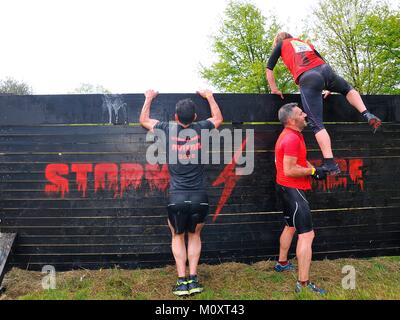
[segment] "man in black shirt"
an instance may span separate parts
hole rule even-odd
[[[145,94],[145,100],[140,117],[140,124],[147,129],[155,132],[160,129],[166,137],[167,162],[170,175],[170,183],[168,213],[168,222],[172,235],[172,250],[177,267],[178,279],[173,291],[175,295],[182,296],[200,292],[204,289],[199,283],[197,276],[197,267],[201,251],[201,241],[200,234],[209,209],[208,198],[204,181],[204,166],[201,162],[201,130],[211,130],[220,126],[223,120],[221,112],[210,90],[199,91],[198,94],[207,100],[210,106],[212,118],[202,121],[196,122],[195,104],[189,99],[180,100],[176,105],[175,122],[163,122],[150,118],[150,107],[153,100],[159,93],[153,90],[147,90]],[[186,260],[189,260],[189,277],[186,278]],[[185,244],[185,233],[188,233],[188,249]]]

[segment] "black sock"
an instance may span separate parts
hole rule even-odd
[[[181,283],[186,281],[186,277],[178,277],[178,282]]]

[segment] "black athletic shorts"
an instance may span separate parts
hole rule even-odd
[[[285,221],[287,226],[296,228],[296,231],[300,234],[309,232],[313,230],[313,226],[311,217],[311,213],[308,201],[306,199],[304,191],[299,189],[282,186],[278,184],[277,187],[277,192],[282,202],[283,206],[283,212]]]
[[[334,72],[332,68],[327,64],[323,64],[307,71],[302,74],[299,79],[300,92],[304,111],[307,115],[308,123],[309,126],[315,134],[324,129],[323,120],[323,103],[322,90],[328,90],[334,92],[340,93],[345,96],[352,88],[348,83],[348,82]]]
[[[168,218],[176,234],[181,234],[187,232],[194,233],[198,223],[204,223],[205,219],[208,214],[209,210],[208,197],[206,192],[176,191],[169,195],[168,214]]]

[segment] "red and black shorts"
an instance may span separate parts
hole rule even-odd
[[[197,224],[204,223],[206,216],[208,215],[209,209],[208,197],[206,192],[180,191],[175,191],[174,193],[170,193],[168,208],[168,218],[176,234],[181,234],[187,232],[194,234]]]

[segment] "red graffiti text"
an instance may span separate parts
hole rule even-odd
[[[359,188],[364,192],[364,183],[362,170],[363,163],[363,159],[348,159],[350,160],[342,159],[336,159],[341,171],[340,175],[334,176],[328,176],[326,180],[318,181],[314,181],[314,185],[318,190],[329,191],[334,190],[332,189],[342,188],[346,189],[350,181],[359,186]],[[311,160],[310,162],[315,166],[319,166],[322,164],[321,160]]]
[[[123,163],[119,165],[114,163],[84,164],[79,164],[71,164],[71,167],[67,164],[49,164],[45,170],[45,175],[48,182],[45,187],[45,193],[50,194],[59,193],[63,199],[69,191],[69,180],[67,176],[71,173],[75,173],[76,177],[75,181],[77,186],[77,190],[82,193],[83,198],[87,196],[88,182],[88,174],[94,172],[94,190],[96,193],[100,190],[113,190],[115,199],[118,195],[122,198],[124,193],[128,190],[132,188],[136,190],[142,185],[143,176],[152,190],[166,191],[169,184],[169,175],[167,165],[160,166],[158,165],[144,165],[132,163]]]

